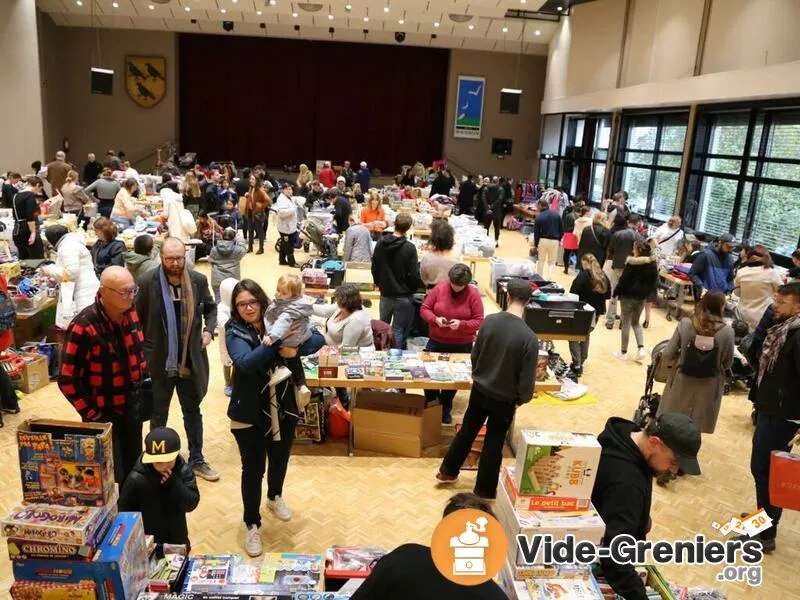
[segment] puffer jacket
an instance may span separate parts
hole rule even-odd
[[[73,298],[76,306],[75,315],[93,303],[99,288],[99,280],[96,274],[90,251],[86,247],[85,239],[78,233],[67,233],[56,243],[57,257],[54,264],[43,267],[44,273],[63,282],[67,281],[75,283]],[[56,321],[60,326],[65,327],[73,315],[65,315],[62,303],[58,303]]]
[[[627,258],[624,270],[614,291],[614,297],[644,300],[651,296],[656,290],[658,279],[658,272],[657,261],[655,257],[631,257]]]
[[[211,264],[211,284],[212,288],[218,287],[225,278],[241,279],[241,261],[246,253],[246,242],[242,239],[236,240],[220,240],[211,251],[209,257],[209,261]]]
[[[720,254],[716,245],[707,247],[703,252],[698,254],[693,263],[689,274],[694,284],[702,288],[712,291],[731,292],[734,286],[734,271],[735,257],[731,254]]]

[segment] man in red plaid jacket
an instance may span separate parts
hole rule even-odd
[[[133,304],[138,289],[131,274],[123,267],[112,266],[104,269],[100,282],[100,287],[95,303],[82,310],[72,321],[66,331],[58,382],[60,390],[78,412],[84,422],[107,422],[113,425],[112,435],[116,481],[121,485],[136,463],[142,451],[142,422],[137,407],[132,405],[132,393],[148,376],[143,347],[144,337],[137,313]]]

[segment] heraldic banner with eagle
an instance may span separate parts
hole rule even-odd
[[[151,108],[162,100],[166,92],[166,58],[160,57],[127,56],[125,60],[126,88],[129,97],[138,105],[145,108]]]

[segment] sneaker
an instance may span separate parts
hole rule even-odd
[[[435,476],[437,483],[445,485],[454,484],[458,481],[458,476],[450,476],[445,474],[440,471]]]
[[[449,425],[453,423],[452,415],[448,413],[449,414],[443,414],[441,422],[444,424]]]
[[[255,525],[252,525],[247,528],[245,535],[245,549],[247,554],[252,557],[257,557],[262,554],[263,550],[261,535],[261,528]]]
[[[573,381],[576,383],[580,382],[579,381],[580,375],[578,371],[577,371],[572,368],[570,368],[567,372],[564,377]]]
[[[645,360],[647,357],[647,353],[644,348],[639,348],[636,355],[635,359],[637,362],[641,362]]]
[[[627,361],[628,359],[628,354],[625,352],[620,352],[613,352],[612,355],[616,358],[623,361]]]
[[[206,461],[197,465],[193,466],[193,470],[195,474],[208,481],[214,482],[219,480],[220,476],[218,472],[211,467]]]
[[[258,255],[262,255],[264,254],[264,250],[262,249],[260,249],[254,254]]]
[[[276,516],[278,518],[283,521],[289,521],[292,517],[292,512],[286,503],[282,496],[277,496],[274,500],[267,500],[267,506]]]
[[[226,386],[224,389],[224,393],[226,397],[230,397],[232,394],[232,386]]]

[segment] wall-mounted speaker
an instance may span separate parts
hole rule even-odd
[[[491,154],[499,156],[510,156],[512,152],[512,139],[492,138]]]
[[[113,83],[114,71],[112,70],[96,68],[91,68],[91,93],[95,94],[112,95],[113,89]]]

